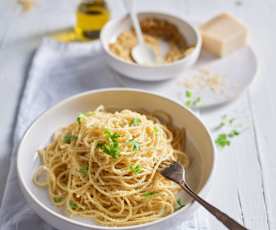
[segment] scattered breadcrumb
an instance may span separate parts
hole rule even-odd
[[[33,8],[34,4],[34,0],[18,0],[18,4],[21,6],[23,11],[25,12],[29,11]]]
[[[221,92],[223,84],[223,77],[217,73],[211,72],[210,70],[206,69],[199,69],[193,77],[185,80],[181,83],[188,89],[193,90],[200,90],[205,88],[209,88],[210,89],[217,94]]]

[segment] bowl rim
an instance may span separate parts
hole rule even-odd
[[[181,108],[186,110],[189,114],[196,118],[209,137],[210,142],[212,150],[212,162],[209,176],[206,181],[202,188],[198,193],[200,195],[208,192],[208,187],[209,189],[214,174],[216,162],[216,150],[214,142],[210,132],[204,123],[193,111],[186,107],[185,107],[175,100],[164,95],[154,92],[152,92],[145,90],[130,88],[112,87],[101,89],[91,90],[76,94],[62,100],[57,103],[39,115],[34,120],[25,132],[17,148],[16,161],[16,170],[21,190],[25,198],[29,205],[33,206],[30,201],[26,197],[30,198],[32,202],[41,209],[55,218],[76,226],[81,227],[88,229],[96,229],[103,230],[120,229],[124,230],[129,229],[133,229],[147,227],[151,226],[172,218],[179,213],[183,212],[189,208],[195,203],[194,201],[190,202],[181,209],[178,210],[167,216],[161,218],[157,220],[141,224],[135,225],[114,227],[108,226],[104,226],[93,224],[83,223],[77,220],[72,219],[57,212],[51,209],[40,201],[37,196],[34,195],[29,186],[28,187],[20,172],[20,164],[19,157],[21,150],[26,138],[32,130],[35,125],[40,122],[41,118],[45,116],[55,110],[65,105],[74,99],[88,95],[92,95],[97,93],[114,92],[120,92],[120,91],[141,93],[160,98],[181,107]],[[37,215],[39,213],[34,209]]]
[[[181,21],[181,23],[184,23],[190,27],[194,33],[196,38],[196,42],[194,48],[194,50],[188,55],[183,58],[182,58],[171,63],[167,63],[154,65],[142,65],[135,63],[129,62],[113,54],[105,44],[103,35],[107,29],[111,26],[111,24],[117,23],[123,20],[125,20],[129,18],[129,14],[125,14],[120,17],[110,20],[103,28],[100,34],[100,42],[102,47],[105,52],[106,53],[114,59],[124,64],[127,64],[133,67],[141,67],[147,69],[159,68],[159,69],[163,68],[170,67],[181,64],[186,61],[190,59],[191,57],[196,51],[198,48],[200,51],[202,44],[202,39],[198,28],[188,21],[174,14],[169,13],[164,11],[157,11],[151,10],[153,11],[143,11],[137,12],[138,15],[151,14],[156,17],[161,16],[169,17]]]

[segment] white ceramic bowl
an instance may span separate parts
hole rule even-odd
[[[151,12],[146,12],[138,14],[139,20],[140,20],[146,17],[152,17],[165,20],[177,26],[180,32],[186,39],[189,45],[195,47],[191,54],[184,58],[179,60],[172,63],[155,66],[148,66],[131,63],[125,61],[118,57],[109,50],[109,44],[115,42],[118,35],[125,31],[129,30],[131,26],[131,21],[129,16],[124,16],[120,18],[112,20],[106,24],[101,33],[100,39],[101,43],[106,55],[107,62],[114,70],[123,75],[137,80],[150,81],[157,81],[164,80],[176,77],[180,75],[183,71],[192,65],[196,62],[199,56],[201,48],[201,37],[196,27],[192,26],[191,24],[184,20],[178,17],[171,15],[163,13]]]
[[[18,148],[17,163],[18,176],[21,188],[26,199],[29,204],[41,218],[58,229],[63,230],[71,229],[78,230],[114,229],[114,228],[102,226],[98,225],[91,220],[76,218],[70,218],[66,216],[50,202],[46,189],[35,186],[32,182],[32,176],[39,163],[38,157],[36,151],[47,144],[54,131],[63,127],[75,120],[77,115],[81,112],[91,111],[101,104],[107,108],[128,109],[144,109],[150,112],[157,111],[163,111],[171,115],[176,126],[185,127],[187,131],[187,141],[185,149],[191,160],[191,165],[187,172],[188,181],[195,191],[199,193],[202,197],[206,196],[214,166],[214,147],[211,136],[202,122],[190,111],[179,104],[165,97],[150,93],[145,91],[130,89],[106,89],[87,92],[69,98],[61,102],[43,114],[33,123],[24,136]],[[164,227],[164,229],[169,229],[176,224],[188,219],[198,205],[194,202],[190,202],[183,208],[168,216],[156,221],[140,225],[125,227],[119,227],[115,229],[160,229]]]

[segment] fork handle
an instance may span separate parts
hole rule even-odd
[[[187,193],[199,203],[213,215],[230,230],[247,230],[247,229],[229,216],[212,205],[210,204],[195,193],[194,193],[188,185],[183,181],[181,181],[180,184],[181,186],[186,192]]]

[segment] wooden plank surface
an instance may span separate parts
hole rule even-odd
[[[274,149],[274,130],[276,130],[276,113],[275,104],[276,92],[274,88],[276,81],[276,67],[274,55],[276,50],[276,1],[272,0],[167,0],[152,1],[146,0],[137,0],[138,10],[160,10],[177,14],[188,18],[204,20],[221,11],[229,11],[243,19],[250,29],[250,41],[257,54],[259,62],[259,70],[257,78],[249,90],[236,102],[218,111],[202,115],[203,119],[210,125],[218,122],[219,118],[222,114],[233,114],[248,122],[248,128],[240,137],[233,141],[231,147],[217,153],[217,164],[213,187],[210,192],[209,200],[245,224],[251,229],[263,230],[270,229],[276,229],[276,201],[274,197],[276,193],[276,153]],[[73,13],[77,1],[62,0],[58,1],[54,0],[40,1],[30,13],[23,15],[14,1],[2,0],[0,4],[0,71],[0,102],[1,106],[0,121],[0,143],[1,147],[0,152],[0,196],[3,191],[8,162],[7,154],[11,149],[11,138],[13,124],[16,113],[16,109],[21,89],[26,79],[26,69],[33,51],[39,44],[41,38],[54,31],[73,25],[74,19]],[[114,18],[125,12],[119,0],[110,1]],[[224,229],[219,223],[210,217],[211,229]]]

